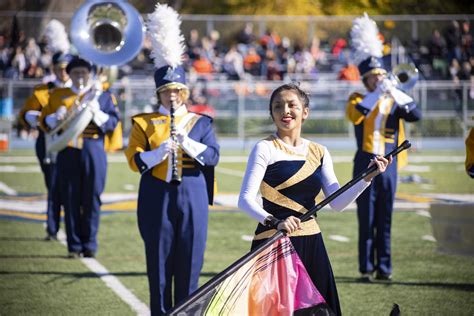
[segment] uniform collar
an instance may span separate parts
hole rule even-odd
[[[65,82],[63,82],[57,79],[54,80],[54,85],[57,87],[65,88],[70,87],[72,87],[72,81],[70,79]]]
[[[76,87],[73,85],[71,85],[70,89],[77,95],[82,95],[89,91],[91,89],[92,85],[91,83],[88,83],[84,88],[80,89]]]
[[[180,116],[184,115],[188,113],[186,106],[184,104],[179,107],[179,108],[175,110],[175,114],[176,116]],[[162,105],[160,105],[158,109],[158,112],[163,115],[167,115],[166,116],[170,115],[170,113],[168,109],[167,109]]]

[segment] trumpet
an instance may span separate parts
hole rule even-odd
[[[170,184],[175,185],[179,185],[181,182],[181,176],[179,175],[178,168],[178,151],[177,147],[174,146],[172,151],[171,154],[171,179]],[[173,101],[171,102],[170,113],[170,137],[174,144],[176,144],[177,140],[176,134],[175,117],[175,102]]]

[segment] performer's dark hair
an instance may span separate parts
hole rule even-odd
[[[287,83],[289,84],[284,84],[275,89],[272,94],[270,98],[269,107],[270,116],[272,116],[272,103],[274,99],[280,92],[288,90],[295,91],[298,96],[300,100],[306,108],[309,107],[309,95],[304,91],[300,88],[299,83]]]

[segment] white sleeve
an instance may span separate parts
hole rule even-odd
[[[185,152],[199,163],[204,166],[204,164],[203,160],[198,158],[199,154],[200,154],[206,150],[208,146],[193,139],[192,139],[186,135],[185,134],[181,143],[181,146]]]
[[[371,112],[374,107],[377,103],[381,95],[378,89],[375,91],[367,93],[363,99],[359,104],[370,112]]]
[[[322,167],[322,187],[325,197],[329,196],[340,188],[340,186],[334,171],[332,159],[326,147],[325,149]],[[362,179],[346,191],[331,202],[329,204],[332,209],[337,211],[341,211],[349,205],[369,186],[371,182],[368,182]]]
[[[395,101],[398,105],[403,107],[404,106],[414,101],[413,98],[408,95],[399,89],[393,88],[390,92]]]
[[[29,127],[36,128],[38,125],[38,118],[42,112],[34,110],[30,110],[26,112],[24,116],[25,117],[25,121],[31,126]]]
[[[258,192],[269,162],[271,155],[269,146],[263,140],[255,145],[249,157],[245,174],[243,180],[238,202],[238,207],[263,224],[265,218],[271,215],[261,207],[257,200]]]

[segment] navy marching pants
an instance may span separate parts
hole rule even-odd
[[[199,275],[203,264],[205,247],[207,236],[208,212],[208,198],[205,180],[203,174],[198,170],[184,170],[180,186],[174,186],[156,178],[149,173],[143,174],[141,178],[138,201],[138,224],[141,236],[144,240],[150,293],[150,305],[152,315],[160,315],[170,309],[173,305],[177,304],[198,288]],[[174,299],[172,299],[172,284],[174,280]]]
[[[65,210],[65,219],[68,248],[69,252],[82,252],[88,250],[95,253],[98,247],[97,240],[97,235],[99,226],[101,201],[100,196],[105,187],[107,164],[106,156],[102,139],[94,140],[84,139],[83,148],[79,149],[68,147],[58,154],[57,164],[59,176],[60,193]]]
[[[56,235],[59,229],[61,204],[58,185],[57,187],[57,171],[56,164],[54,163],[45,164],[46,149],[45,148],[45,137],[44,132],[40,130],[35,145],[36,156],[37,156],[43,175],[47,190],[47,208],[46,213],[47,215],[46,228],[48,235]]]
[[[392,270],[391,257],[391,225],[393,208],[397,183],[397,163],[395,157],[392,163],[388,166],[386,171],[373,179],[371,185],[357,198],[357,210],[359,229],[359,240],[358,244],[359,256],[359,270],[361,273],[372,272],[376,270],[384,274],[391,274]],[[354,163],[354,176],[365,170],[374,155],[358,151]]]

